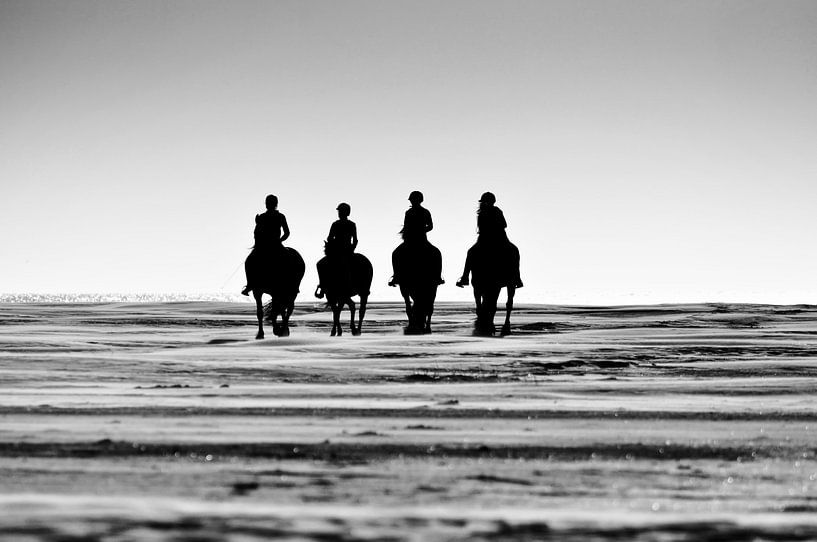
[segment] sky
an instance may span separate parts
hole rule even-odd
[[[265,195],[276,194],[293,232],[289,242],[308,262],[299,300],[308,301],[317,282],[314,266],[340,201],[349,202],[360,239],[358,249],[372,260],[375,270],[372,300],[397,300],[400,293],[386,286],[409,191],[421,190],[436,225],[428,238],[443,251],[445,283],[437,299],[468,300],[471,294],[454,286],[468,248],[476,239],[476,204],[482,191],[492,190],[508,221],[508,236],[520,248],[524,286],[516,295],[519,302],[591,304],[710,302],[817,303],[817,212],[817,2],[810,0],[632,0],[544,1],[427,0],[167,1],[0,1],[0,293],[132,292],[237,293],[244,283],[242,263],[251,246],[255,214],[263,211]]]

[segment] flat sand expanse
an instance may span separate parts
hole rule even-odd
[[[290,337],[256,341],[253,304],[200,302],[140,304],[0,304],[0,538],[10,540],[459,540],[817,540],[817,306],[679,305],[604,308],[521,306],[515,315],[511,337],[473,337],[471,306],[439,303],[431,335],[404,336],[402,307],[391,303],[370,306],[361,337],[329,337],[331,314],[314,304],[297,306]]]

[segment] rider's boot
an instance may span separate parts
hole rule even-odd
[[[248,296],[251,290],[251,286],[247,285],[242,289],[241,294],[241,295]]]
[[[458,279],[456,283],[456,286],[461,288],[469,285],[469,279],[467,275],[464,275]]]

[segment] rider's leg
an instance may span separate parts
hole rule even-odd
[[[324,278],[326,275],[326,268],[327,264],[326,257],[319,260],[316,266],[317,267],[319,282],[314,293],[314,296],[319,299],[322,299],[324,296],[323,286]]]
[[[250,281],[250,268],[251,260],[253,253],[251,252],[245,260],[244,265],[245,270],[246,284],[240,293],[248,297],[251,290]]]
[[[404,243],[401,243],[392,253],[392,259],[393,275],[388,285],[392,287],[397,286],[400,282],[400,278],[398,274],[399,263],[402,252],[404,249]]]
[[[469,277],[473,264],[474,252],[477,244],[468,249],[464,268],[463,273],[456,283],[456,286],[460,287],[469,286]]]

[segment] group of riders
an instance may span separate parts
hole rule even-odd
[[[519,272],[519,250],[508,238],[506,232],[507,225],[503,212],[495,205],[496,197],[490,192],[486,192],[480,197],[477,215],[478,239],[468,251],[462,275],[456,282],[457,287],[469,286],[469,277],[481,257],[494,262],[502,262],[505,269],[505,286],[519,288],[523,286]],[[431,213],[422,204],[424,197],[420,191],[412,191],[408,198],[411,206],[405,213],[401,234],[403,241],[392,253],[393,274],[388,286],[398,286],[406,280],[399,271],[405,267],[400,262],[410,258],[427,258],[429,269],[441,270],[441,253],[428,242],[427,234],[434,228]],[[241,293],[247,296],[252,289],[250,271],[255,259],[262,258],[273,260],[283,251],[283,242],[291,235],[286,218],[278,209],[278,197],[269,194],[265,199],[266,211],[255,216],[254,246],[245,263],[247,282]],[[325,244],[326,255],[336,269],[349,271],[349,263],[358,243],[356,224],[349,219],[351,208],[348,203],[341,203],[337,206],[338,218],[331,226]],[[320,284],[314,294],[320,298],[324,295]],[[435,279],[441,285],[444,281],[439,275]]]

